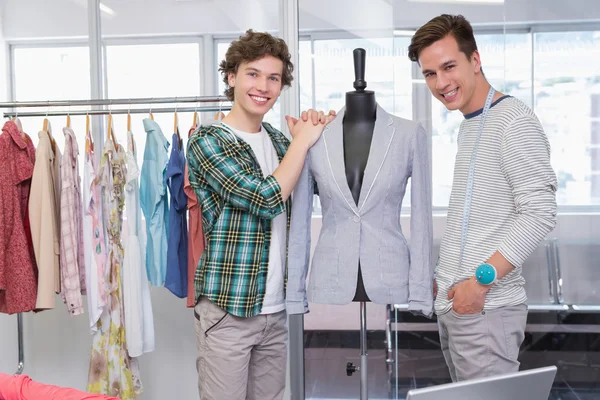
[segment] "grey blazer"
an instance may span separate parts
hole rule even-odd
[[[365,290],[372,302],[380,304],[408,304],[409,310],[429,316],[433,314],[432,271],[432,204],[430,167],[426,132],[420,124],[391,115],[378,105],[376,122],[368,160],[364,175],[358,207],[354,201],[347,183],[345,172],[342,125],[345,109],[340,110],[337,117],[325,128],[321,137],[309,151],[299,180],[294,190],[289,242],[286,307],[289,314],[308,313],[308,302],[344,305],[351,302],[355,295],[360,261]],[[312,261],[307,300],[306,281],[310,260],[312,207],[315,182],[317,185],[322,208],[322,227]],[[401,206],[409,178],[411,178],[411,246],[403,235],[400,219]]]

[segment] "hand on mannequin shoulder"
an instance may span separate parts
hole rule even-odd
[[[303,111],[301,114],[301,119],[305,122],[307,122],[310,115],[313,125],[317,125],[317,122],[323,123],[326,125],[334,119],[336,115],[336,111],[330,110],[326,116],[323,110],[318,112],[315,110],[310,109],[307,111]],[[286,121],[288,121],[288,128],[290,125],[290,121],[292,122],[292,126],[294,126],[298,123],[299,119],[290,116],[286,116]]]
[[[322,111],[318,112],[315,110],[309,109],[311,110],[301,112],[301,117],[298,119],[290,116],[286,116],[288,128],[293,139],[299,139],[308,140],[309,147],[313,145],[319,138],[325,125],[326,125],[334,119],[336,115],[335,111],[331,110],[327,115]]]

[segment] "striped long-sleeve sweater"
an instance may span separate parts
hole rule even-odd
[[[550,145],[541,125],[533,111],[518,99],[505,95],[493,103],[488,113],[480,140],[476,158],[471,206],[463,257],[460,264],[461,234],[469,166],[479,127],[482,110],[466,115],[458,133],[458,147],[445,233],[442,241],[436,273],[438,293],[435,303],[436,314],[443,314],[451,309],[451,301],[447,299],[448,290],[457,283],[473,276],[477,267],[498,250],[516,268],[495,284],[487,294],[484,310],[525,303],[527,299],[521,274],[524,262],[556,224],[556,176],[550,164]]]

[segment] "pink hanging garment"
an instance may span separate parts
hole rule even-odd
[[[95,394],[86,393],[75,389],[63,388],[51,385],[46,385],[33,381],[26,375],[15,375],[13,376],[0,373],[0,399],[5,400],[119,400],[118,398]]]

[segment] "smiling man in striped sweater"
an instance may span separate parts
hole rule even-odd
[[[431,20],[416,32],[409,47],[409,58],[419,64],[431,93],[450,110],[459,110],[464,116],[458,135],[458,147],[445,233],[442,241],[434,284],[435,308],[438,318],[441,346],[453,381],[489,376],[519,371],[519,348],[524,338],[527,315],[527,300],[521,271],[524,262],[556,224],[556,176],[550,164],[550,145],[541,125],[532,110],[519,100],[495,91],[482,73],[482,65],[471,25],[463,16],[441,15]]]

